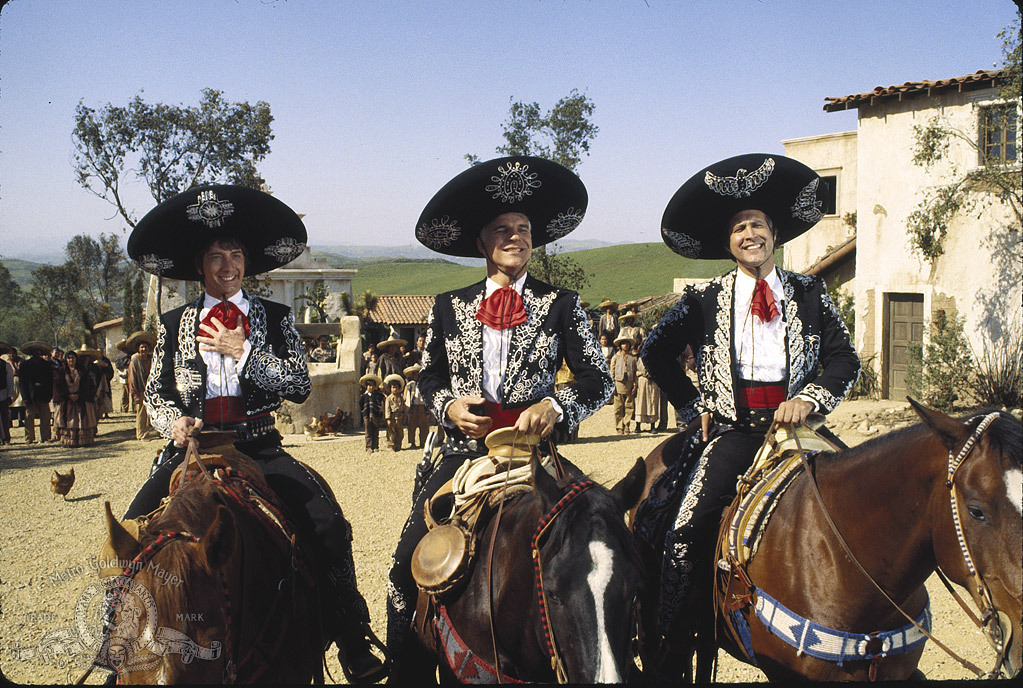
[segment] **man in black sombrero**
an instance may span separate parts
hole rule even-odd
[[[551,161],[520,155],[481,163],[456,176],[435,195],[422,213],[415,233],[419,242],[444,255],[486,258],[487,278],[469,287],[438,295],[430,315],[419,387],[428,407],[446,432],[440,460],[415,492],[414,504],[393,558],[388,593],[388,650],[394,662],[390,679],[402,681],[415,643],[405,642],[416,601],[416,587],[409,564],[415,547],[427,530],[423,517],[424,501],[449,479],[464,460],[487,453],[483,438],[492,431],[509,426],[524,434],[546,436],[557,426],[570,431],[604,404],[613,389],[607,366],[576,293],[548,285],[526,274],[526,266],[534,247],[555,241],[574,229],[582,219],[587,199],[584,185],[573,172]],[[555,375],[563,358],[574,375],[574,381],[555,391]]]
[[[677,463],[677,488],[685,491],[666,538],[661,582],[660,633],[691,632],[692,618],[679,613],[691,591],[709,582],[713,563],[712,548],[721,511],[735,495],[736,481],[749,467],[772,421],[800,423],[812,412],[825,414],[835,409],[857,378],[860,366],[849,335],[820,278],[778,269],[774,262],[774,248],[811,228],[822,216],[823,181],[811,168],[781,155],[750,154],[724,160],[696,173],[677,191],[664,212],[661,236],[670,248],[688,259],[734,259],[736,269],[718,278],[687,287],[677,303],[646,338],[641,355],[648,371],[686,423],[700,419],[692,440]],[[686,375],[681,355],[688,345],[695,354],[701,392]]]
[[[291,309],[242,291],[242,278],[282,266],[303,253],[307,234],[300,218],[291,208],[268,194],[241,186],[215,185],[191,189],[160,204],[139,222],[128,241],[128,254],[143,270],[170,278],[201,281],[205,290],[195,301],[161,315],[151,371],[145,390],[145,403],[152,425],[170,442],[163,461],[139,491],[124,518],[133,518],[151,511],[167,493],[171,472],[182,461],[189,434],[203,427],[234,431],[238,437],[235,448],[258,462],[270,486],[288,507],[318,559],[325,610],[325,632],[338,643],[340,663],[350,681],[374,681],[382,676],[383,665],[369,650],[368,608],[357,588],[351,546],[351,529],[330,491],[283,449],[271,413],[280,406],[282,397],[297,404],[304,401],[312,391],[305,358]]]

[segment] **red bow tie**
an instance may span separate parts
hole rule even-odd
[[[207,315],[202,319],[201,324],[207,326],[208,331],[215,332],[216,328],[212,322],[214,317],[230,329],[236,328],[237,317],[241,317],[245,335],[248,338],[250,330],[248,318],[242,312],[237,305],[232,302],[228,301],[225,308],[225,302],[218,303],[210,309]]]
[[[779,313],[772,291],[766,281],[762,279],[757,280],[751,307],[751,312],[760,319],[762,323],[770,323]]]
[[[527,316],[521,297],[518,292],[509,287],[502,287],[493,292],[490,296],[483,300],[476,315],[477,320],[494,329],[501,330],[510,328],[526,322]]]

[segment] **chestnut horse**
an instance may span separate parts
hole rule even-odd
[[[909,401],[924,423],[896,431],[841,452],[818,454],[810,458],[813,473],[799,472],[777,504],[751,562],[740,572],[722,561],[717,568],[712,616],[707,602],[686,609],[712,618],[700,624],[703,640],[670,638],[659,644],[656,621],[661,555],[639,540],[638,544],[648,572],[642,597],[647,642],[641,650],[644,664],[660,677],[689,678],[694,650],[697,656],[696,680],[709,680],[718,645],[740,660],[758,666],[770,680],[903,680],[915,674],[925,635],[912,622],[928,625],[926,580],[937,570],[970,592],[985,622],[985,630],[998,655],[992,675],[1018,676],[1023,660],[1023,531],[1020,421],[1004,412],[957,420]],[[670,439],[647,457],[648,470],[657,475],[666,469],[660,455],[669,442],[682,443],[682,435]],[[843,648],[834,656],[812,650],[827,644]],[[963,659],[961,663],[979,675],[984,672]],[[905,628],[902,638],[884,632]],[[727,515],[718,536],[727,536]],[[657,531],[663,542],[664,523]]]
[[[467,583],[456,599],[444,599],[430,622],[430,654],[418,658],[417,672],[429,681],[439,663],[444,682],[565,681],[576,683],[623,682],[632,666],[632,641],[636,628],[635,605],[640,577],[637,554],[624,520],[624,511],[637,503],[643,486],[644,466],[640,459],[625,478],[609,491],[572,470],[558,482],[532,459],[533,489],[511,496],[504,502],[500,519],[493,517],[479,535],[475,562]],[[488,566],[489,543],[496,527],[492,564]]]
[[[125,570],[113,583],[115,616],[100,656],[118,668],[119,683],[210,683],[237,682],[308,683],[315,677],[321,681],[325,643],[319,621],[319,604],[308,558],[296,547],[291,526],[255,463],[229,446],[215,450],[223,464],[183,474],[161,514],[150,520],[139,541],[114,518],[107,503],[108,546]]]

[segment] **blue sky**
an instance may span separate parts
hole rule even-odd
[[[411,244],[416,220],[433,193],[465,166],[465,152],[493,158],[511,99],[539,102],[545,110],[575,87],[595,102],[599,134],[578,170],[591,196],[587,217],[571,238],[611,241],[659,241],[660,214],[677,187],[704,164],[749,151],[781,152],[783,139],[856,129],[855,112],[823,113],[824,99],[914,80],[946,78],[992,68],[1001,55],[997,32],[1011,23],[1016,9],[1010,0],[715,0],[444,0],[408,2],[373,0],[11,0],[0,13],[0,256],[23,257],[58,252],[75,233],[122,232],[124,225],[109,205],[77,186],[71,164],[73,118],[76,103],[124,105],[139,92],[147,102],[198,104],[202,87],[221,89],[228,101],[269,101],[274,118],[272,152],[259,168],[276,195],[305,216],[311,244]],[[126,187],[127,201],[140,217],[153,205],[140,183]]]

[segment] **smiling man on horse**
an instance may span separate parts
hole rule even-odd
[[[860,365],[848,332],[819,277],[785,271],[774,266],[774,248],[810,229],[822,216],[822,179],[805,165],[780,155],[752,154],[726,159],[700,171],[679,188],[665,209],[661,237],[672,250],[689,259],[734,259],[736,269],[718,278],[687,287],[679,301],[646,338],[641,355],[649,373],[687,423],[700,419],[700,425],[676,463],[681,504],[668,529],[662,568],[658,626],[663,637],[694,632],[697,620],[680,615],[694,586],[709,585],[714,562],[712,552],[721,513],[736,493],[736,481],[750,466],[772,422],[802,423],[811,412],[828,413],[838,405],[856,380]],[[689,345],[695,354],[700,390],[688,378],[679,357]],[[709,587],[700,613],[711,610]]]
[[[570,430],[601,407],[611,395],[612,381],[576,292],[554,287],[527,275],[526,267],[534,247],[558,240],[580,223],[587,203],[586,189],[573,171],[541,158],[518,156],[486,161],[456,176],[435,195],[421,215],[415,235],[420,242],[443,255],[486,258],[487,279],[468,287],[439,295],[430,315],[419,387],[428,407],[444,426],[445,440],[438,463],[427,476],[425,462],[419,471],[426,479],[416,490],[413,507],[393,557],[388,594],[388,649],[393,662],[390,680],[405,680],[411,642],[406,642],[418,589],[411,572],[413,550],[428,530],[423,517],[424,503],[466,460],[487,454],[483,439],[491,431],[510,426],[523,435],[547,436],[558,423]],[[555,375],[563,357],[574,374],[575,381],[555,391]]]
[[[257,462],[270,486],[289,509],[316,554],[327,599],[323,606],[333,611],[324,617],[325,632],[338,643],[341,664],[351,681],[376,681],[383,675],[383,663],[370,652],[367,605],[357,588],[351,545],[351,529],[329,489],[283,449],[271,412],[280,406],[282,397],[299,404],[307,398],[312,387],[291,308],[243,292],[242,278],[283,266],[303,253],[307,234],[300,218],[291,208],[268,194],[240,186],[216,185],[193,188],[160,204],[139,222],[128,241],[128,254],[144,271],[170,278],[202,281],[204,291],[195,301],[161,315],[152,368],[144,394],[152,424],[170,443],[160,464],[142,486],[125,515],[126,520],[150,513],[167,494],[170,475],[183,459],[189,436],[203,427],[236,432],[236,449]]]

